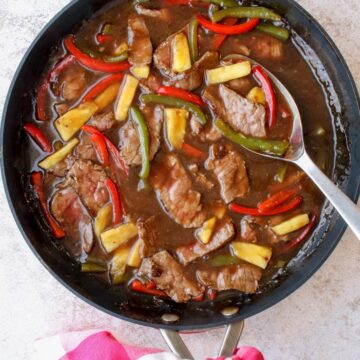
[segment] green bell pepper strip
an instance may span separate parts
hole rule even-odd
[[[267,140],[259,138],[250,137],[246,137],[243,135],[234,131],[233,129],[220,119],[216,119],[214,124],[225,137],[234,142],[244,147],[252,150],[257,151],[268,153],[276,155],[281,156],[286,152],[289,147],[289,143],[286,141],[271,140]]]
[[[275,176],[275,180],[280,183],[283,183],[285,179],[289,165],[288,163],[287,163],[283,165]]]
[[[94,263],[88,262],[86,263],[82,263],[81,266],[81,272],[86,272],[84,273],[91,272],[104,272],[108,270],[106,266]]]
[[[198,49],[198,22],[196,19],[192,19],[189,25],[189,27],[188,40],[190,49],[191,59],[193,63],[197,61],[199,52]]]
[[[263,7],[234,7],[221,10],[214,13],[211,20],[214,22],[218,22],[225,18],[231,17],[240,18],[258,18],[266,20],[277,21],[281,21],[281,16],[277,14],[273,11],[267,8]]]
[[[264,24],[260,24],[255,28],[258,30],[262,32],[272,36],[280,40],[284,41],[288,40],[290,36],[290,32],[287,29],[270,24],[268,24],[262,23]]]
[[[204,2],[212,4],[218,5],[225,8],[236,7],[240,6],[239,5],[236,0],[201,0]]]
[[[156,104],[162,104],[162,105],[185,109],[192,113],[201,124],[204,125],[206,124],[207,120],[205,115],[199,107],[187,101],[181,99],[168,96],[153,94],[145,94],[140,96],[140,101],[145,104],[155,103]]]
[[[131,118],[138,131],[140,141],[140,145],[142,161],[142,168],[139,177],[142,179],[147,179],[149,175],[150,171],[150,150],[149,152],[150,147],[149,142],[150,142],[148,128],[144,117],[140,109],[136,106],[132,106],[130,109]]]
[[[218,267],[232,265],[239,264],[240,260],[237,258],[229,254],[230,255],[219,255],[211,259],[210,260],[209,262],[210,266],[214,267]]]

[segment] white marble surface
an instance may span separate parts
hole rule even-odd
[[[341,358],[349,360],[360,359],[360,244],[348,230],[337,249],[317,274],[293,295],[267,311],[247,320],[241,344],[255,345],[264,352],[267,360],[291,360],[300,359],[337,360]],[[8,208],[1,185],[0,196],[0,226],[1,230],[0,253],[0,358],[9,360],[28,359],[32,343],[35,338],[53,335],[65,331],[92,328],[103,328],[114,330],[124,338],[135,344],[162,347],[166,347],[158,331],[137,326],[118,320],[92,308],[78,299],[53,279],[34,257],[19,233]],[[69,0],[0,0],[0,99],[2,105],[11,79],[17,65],[32,40],[39,31]],[[331,35],[347,60],[360,88],[360,28],[358,20],[360,16],[360,3],[355,0],[302,0],[298,2],[314,15]],[[207,355],[215,355],[223,331],[218,329],[202,334],[185,336],[185,340],[194,351],[198,360]]]

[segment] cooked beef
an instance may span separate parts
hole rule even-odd
[[[170,217],[178,223],[186,228],[192,228],[201,226],[205,219],[205,213],[202,209],[200,193],[192,189],[192,185],[191,181],[179,159],[174,155],[168,155],[163,157],[160,164],[152,165],[151,181],[155,189],[159,199],[167,211]]]
[[[241,233],[241,241],[245,242],[256,243],[258,240],[258,235],[259,225],[255,223],[253,218],[245,217],[243,218],[242,218],[240,223]]]
[[[140,3],[135,4],[135,9],[138,14],[141,15],[150,17],[155,18],[162,21],[168,21],[170,18],[170,12],[168,8],[156,9],[149,9]]]
[[[184,270],[182,266],[174,260],[174,258],[166,251],[162,251],[149,258],[144,259],[138,273],[146,276],[155,282],[157,288],[165,292],[173,300],[177,302],[186,302],[201,295],[204,290],[198,283],[184,274]]]
[[[131,120],[128,120],[126,124],[120,129],[120,153],[127,166],[136,166],[141,165],[142,158],[141,157],[140,142],[137,129]],[[141,109],[144,115],[147,123],[150,136],[150,159],[152,160],[159,149],[161,137],[161,130],[163,122],[164,114],[163,108],[160,106],[151,107],[145,106]]]
[[[74,158],[70,156],[67,156],[65,159],[58,163],[51,169],[47,172],[57,177],[65,177],[72,166],[74,161]]]
[[[147,79],[141,79],[139,84],[143,92],[148,93],[156,93],[159,88],[162,84],[161,79],[157,76],[151,73]]]
[[[221,132],[214,126],[212,126],[209,128],[204,128],[194,116],[192,116],[190,120],[190,125],[193,136],[194,134],[200,141],[205,142],[215,142],[221,138],[222,136]]]
[[[201,186],[208,190],[211,190],[214,186],[213,182],[208,179],[205,173],[202,172],[197,164],[190,164],[188,167],[196,182]]]
[[[240,78],[229,81],[227,84],[231,89],[244,96],[246,96],[250,91],[253,87],[253,85],[249,77],[242,77],[244,78]]]
[[[235,234],[235,228],[233,223],[230,219],[226,219],[218,226],[213,235],[212,238],[208,244],[204,244],[200,242],[197,242],[191,245],[187,245],[177,248],[176,253],[179,259],[182,264],[186,265],[193,261],[218,249],[222,247],[231,241]]]
[[[234,150],[229,146],[222,146],[218,144],[213,144],[210,149],[210,156],[206,162],[205,166],[208,170],[212,170],[217,178],[221,189],[221,195],[225,202],[228,203],[234,200],[235,198],[244,196],[249,190],[249,181],[246,168],[245,163],[241,154]]]
[[[151,64],[152,59],[152,53],[153,49],[152,44],[150,38],[149,31],[146,25],[145,21],[143,17],[135,14],[129,16],[128,21],[128,33],[129,55],[128,60],[130,64],[138,66]]]
[[[55,105],[55,110],[59,116],[61,116],[65,114],[69,109],[69,105],[68,105],[65,103],[59,103]]]
[[[137,223],[139,240],[141,241],[140,254],[141,258],[145,258],[153,255],[156,251],[156,241],[158,236],[156,230],[156,219],[154,215],[146,220],[142,218],[138,219]]]
[[[219,56],[217,52],[212,52],[208,51],[198,60],[193,64],[192,68],[182,73],[172,77],[169,81],[169,85],[191,91],[201,86],[203,82],[204,70],[215,67],[217,65]]]
[[[95,114],[91,119],[89,123],[89,125],[96,127],[98,130],[102,132],[111,129],[116,122],[114,114],[112,110],[110,111],[98,114]]]
[[[79,195],[81,200],[92,216],[96,216],[98,212],[109,200],[109,194],[105,182],[107,178],[105,172],[101,166],[97,165],[90,161],[78,160],[77,159],[68,174],[73,181],[74,187]]]
[[[90,160],[96,162],[98,161],[97,153],[89,135],[84,134],[81,138],[80,142],[76,148],[75,153],[77,157],[83,160]]]
[[[238,264],[240,265],[235,265],[203,270],[199,270],[196,272],[198,280],[204,285],[218,291],[234,289],[250,294],[255,293],[258,287],[258,283],[262,275],[262,272],[260,268],[249,264]]]
[[[52,199],[50,207],[53,215],[67,235],[67,236],[71,238],[76,252],[79,256],[83,251],[89,253],[93,244],[93,237],[92,220],[87,211],[81,202],[77,193],[71,186],[66,186],[65,188],[56,192]]]
[[[63,76],[61,76],[61,81],[60,85],[61,93],[62,98],[69,101],[77,100],[81,95],[84,91],[86,87],[86,82],[85,71],[80,65],[75,65],[70,67],[65,71]]]
[[[257,38],[257,40],[252,43],[252,49],[257,57],[271,61],[278,61],[282,59],[285,53],[285,49],[282,41],[278,40],[271,36],[264,35],[262,38]]]

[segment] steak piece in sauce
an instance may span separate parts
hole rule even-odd
[[[84,69],[79,65],[75,64],[67,69],[61,77],[61,81],[57,87],[60,91],[62,98],[68,101],[76,100],[82,95],[85,90],[86,86],[86,74]]]
[[[116,122],[115,117],[113,111],[110,111],[102,113],[98,114],[95,114],[89,122],[88,124],[95,127],[100,131],[103,132],[107,130],[111,129]]]
[[[159,199],[167,211],[169,216],[179,224],[186,228],[192,228],[199,227],[204,223],[206,213],[202,210],[201,199],[201,194],[192,188],[192,183],[189,177],[179,159],[174,155],[166,155],[160,163],[154,166],[151,177],[151,181],[155,189]]]
[[[205,270],[198,270],[196,273],[198,279],[200,283],[215,290],[220,291],[233,289],[241,291],[248,294],[255,293],[258,287],[258,283],[262,276],[262,272],[260,268],[250,264],[241,264]]]
[[[53,215],[67,235],[73,242],[72,247],[78,256],[84,252],[89,253],[92,247],[94,238],[92,226],[92,220],[86,209],[83,205],[77,193],[71,186],[68,186],[63,189],[57,191],[54,195],[51,202],[50,208]]]
[[[208,179],[205,173],[200,170],[198,164],[193,163],[188,166],[188,168],[193,177],[197,184],[208,190],[210,190],[214,187],[214,183]]]
[[[135,4],[135,9],[138,14],[141,15],[149,17],[155,18],[161,21],[166,21],[170,20],[170,9],[166,8],[158,9],[151,9],[147,8],[143,5],[140,3]]]
[[[128,166],[136,166],[141,165],[142,160],[140,146],[140,142],[137,129],[131,120],[128,120],[126,124],[120,129],[120,151],[122,158]],[[160,145],[162,124],[163,124],[164,112],[161,106],[150,107],[145,106],[141,109],[147,122],[150,138],[150,160],[152,160],[159,149]]]
[[[240,224],[241,241],[245,242],[254,243],[258,242],[258,235],[259,225],[255,222],[256,221],[252,218],[245,217],[241,219]]]
[[[57,177],[65,177],[72,166],[74,161],[74,158],[71,156],[67,156],[65,159],[58,163],[52,168],[49,171],[48,169],[48,173],[53,175]]]
[[[137,66],[148,65],[152,62],[152,55],[153,49],[148,28],[143,17],[139,15],[134,14],[129,16],[128,21],[128,33],[129,55],[128,60],[130,64]]]
[[[204,92],[203,97],[205,99],[216,115],[229,124],[235,131],[239,131],[246,135],[257,137],[266,137],[266,131],[265,123],[266,119],[266,112],[264,106],[260,104],[256,104],[248,100],[226,86],[222,84],[218,86],[208,86]]]
[[[101,166],[95,164],[90,161],[77,160],[74,164],[69,172],[69,175],[73,182],[73,186],[79,195],[81,200],[92,216],[96,216],[98,212],[109,200],[109,195],[105,183],[107,176],[105,172]]]
[[[94,146],[89,135],[85,134],[81,137],[80,142],[76,148],[75,153],[78,158],[84,160],[89,160],[94,162],[98,162],[98,159],[96,151]]]
[[[145,220],[145,219],[141,218],[137,221],[138,233],[139,240],[141,241],[140,254],[141,258],[146,258],[153,255],[156,251],[156,240],[158,236],[156,230],[156,226],[155,215]]]
[[[184,268],[177,262],[174,259],[167,251],[161,251],[149,258],[144,259],[138,273],[146,276],[155,282],[157,288],[163,291],[173,300],[181,303],[186,302],[201,295],[204,290],[198,283],[184,274]]]
[[[233,223],[229,218],[219,226],[217,228],[212,238],[208,244],[204,244],[199,241],[191,245],[187,245],[177,248],[176,253],[180,261],[184,265],[186,265],[193,261],[218,249],[222,247],[228,243],[232,240],[235,234],[235,228]]]
[[[245,163],[241,154],[234,150],[229,146],[224,146],[217,144],[215,144],[210,147],[210,156],[206,162],[205,166],[208,170],[212,170],[217,178],[220,185],[222,198],[227,204],[236,198],[241,197],[248,193],[249,189],[249,181],[246,168]]]
[[[258,39],[252,43],[252,49],[254,53],[257,57],[271,61],[278,61],[283,58],[285,54],[285,50],[283,42],[271,36],[264,36]]]

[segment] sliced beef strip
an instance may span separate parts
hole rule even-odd
[[[257,57],[271,61],[278,61],[283,59],[285,55],[285,48],[283,42],[271,36],[264,36],[260,38],[258,36],[252,44],[252,49],[254,53]]]
[[[248,193],[249,189],[249,181],[246,168],[245,163],[241,154],[231,148],[231,146],[224,146],[217,144],[215,144],[210,147],[210,155],[205,164],[206,169],[212,170],[217,178],[220,185],[222,198],[227,204],[236,198],[241,197]]]
[[[190,127],[193,135],[197,137],[200,141],[205,142],[215,142],[221,138],[222,136],[221,132],[214,126],[212,126],[209,128],[204,128],[194,116],[192,116],[190,120]]]
[[[152,74],[151,73],[147,79],[141,79],[139,84],[143,92],[148,93],[156,93],[159,88],[162,84],[162,82],[159,76]]]
[[[141,258],[151,257],[156,251],[156,240],[158,236],[156,229],[156,220],[155,215],[147,219],[140,218],[137,222],[139,240],[141,241],[140,254]]]
[[[141,15],[133,14],[128,17],[128,33],[129,55],[128,60],[130,64],[138,66],[147,65],[151,63],[152,59],[152,55],[153,49],[148,28],[147,27],[144,19]]]
[[[258,287],[259,280],[261,279],[262,273],[260,268],[250,264],[241,264],[205,270],[199,270],[196,272],[198,280],[204,285],[218,291],[234,289],[250,294],[255,293]]]
[[[258,233],[259,225],[257,225],[253,218],[243,217],[240,222],[241,236],[241,241],[245,242],[254,243],[258,242]]]
[[[222,247],[231,241],[235,234],[235,227],[233,223],[230,219],[225,219],[217,228],[214,233],[211,240],[208,244],[204,244],[200,242],[195,242],[194,244],[182,246],[176,249],[176,253],[180,261],[184,266],[195,260],[216,250]]]
[[[89,135],[85,134],[81,137],[80,142],[76,148],[75,153],[78,158],[84,160],[90,160],[94,162],[98,162],[98,158],[96,152],[96,151]]]
[[[155,18],[162,21],[168,21],[170,18],[170,9],[166,8],[158,9],[150,9],[139,3],[135,4],[135,9],[138,14],[141,15],[149,17]]]
[[[73,183],[75,189],[79,195],[81,200],[92,216],[96,216],[98,212],[109,200],[109,194],[105,183],[107,176],[104,170],[101,166],[97,165],[90,161],[78,160],[77,159],[68,174]]]
[[[99,131],[103,132],[112,128],[116,122],[115,117],[113,111],[103,112],[105,113],[96,114],[94,115],[89,122],[89,125],[96,127]]]
[[[144,259],[138,273],[146,276],[155,282],[157,288],[163,291],[173,300],[180,303],[186,302],[201,295],[204,290],[197,282],[185,275],[183,267],[177,262],[174,259],[167,251],[162,251],[149,258]]]
[[[54,105],[55,109],[55,110],[59,116],[61,116],[65,114],[69,109],[69,105],[68,105],[65,103],[59,103]]]
[[[177,156],[173,155],[167,155],[162,158],[162,162],[155,165],[152,170],[151,177],[151,181],[156,191],[158,197],[171,218],[179,224],[186,228],[192,228],[201,226],[203,224],[206,215],[202,208],[201,199],[201,194],[193,189],[191,181],[183,166]]]
[[[198,164],[193,163],[195,164],[189,164],[188,168],[190,172],[193,176],[196,182],[203,187],[208,190],[210,190],[214,187],[214,183],[208,179],[205,173],[200,170]]]
[[[84,69],[79,65],[75,65],[70,67],[65,71],[63,76],[61,76],[61,80],[57,88],[59,87],[62,98],[68,101],[73,101],[78,99],[86,89],[86,74]]]
[[[142,159],[141,157],[140,142],[137,129],[131,120],[128,120],[126,124],[120,129],[120,153],[127,166],[136,166],[141,165]],[[148,107],[150,106],[145,106],[141,109],[145,117],[147,123],[150,136],[150,160],[152,160],[159,149],[160,145],[162,124],[163,124],[164,112],[162,106]]]
[[[72,166],[74,162],[74,158],[71,156],[67,156],[65,159],[58,163],[51,169],[47,172],[57,177],[65,177]]]
[[[75,190],[70,186],[65,186],[65,188],[56,192],[52,198],[50,208],[53,215],[67,235],[74,241],[73,246],[76,253],[80,255],[84,252],[89,253],[92,247],[94,238],[92,226],[92,220],[86,209],[81,202],[79,197]]]

